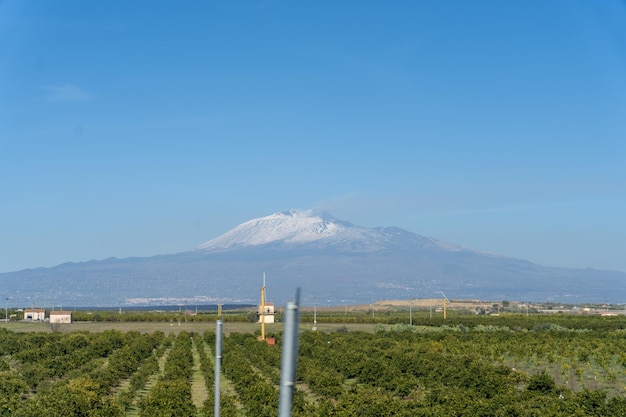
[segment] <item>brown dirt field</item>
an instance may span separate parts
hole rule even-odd
[[[341,306],[317,306],[317,311],[330,312],[343,312],[347,310],[349,312],[387,311],[407,310],[411,306],[416,309],[421,309],[425,310],[431,307],[436,308],[443,308],[443,298],[436,299],[390,300],[383,300],[370,304],[347,305]],[[498,302],[475,300],[457,300],[451,299],[447,304],[447,308],[452,309],[474,309],[481,306],[482,308],[491,307]],[[313,311],[313,307],[307,306],[301,308],[301,311],[309,312]]]

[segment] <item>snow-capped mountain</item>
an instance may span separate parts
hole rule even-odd
[[[353,251],[377,251],[411,241],[425,247],[437,248],[450,251],[468,250],[459,246],[434,239],[428,238],[397,228],[364,228],[345,221],[339,220],[326,213],[315,210],[290,210],[272,214],[268,216],[251,220],[239,225],[222,235],[199,245],[196,249],[208,252],[272,244],[293,247],[315,244],[318,248],[322,246],[332,246]]]
[[[330,216],[311,210],[306,211],[290,210],[291,211],[278,212],[265,217],[254,219],[237,226],[219,237],[208,241],[198,246],[199,250],[215,250],[262,245],[275,242],[294,243],[306,243],[324,239],[348,239],[352,240],[366,237],[368,230],[346,223],[340,222]]]
[[[148,304],[170,299],[176,302],[257,302],[262,273],[267,273],[269,300],[281,304],[293,296],[295,288],[300,286],[305,302],[311,303],[314,297],[329,304],[366,303],[384,299],[430,298],[444,290],[448,297],[490,300],[555,300],[571,302],[622,302],[626,297],[625,272],[546,267],[522,260],[487,254],[419,235],[396,227],[364,228],[313,210],[303,211],[291,210],[248,221],[190,251],[144,258],[127,258],[64,264],[51,268],[40,268],[0,274],[4,291],[11,300],[29,305],[34,301],[39,305],[118,306],[144,299]]]

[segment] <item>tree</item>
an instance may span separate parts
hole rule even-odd
[[[187,417],[195,415],[197,411],[192,401],[190,388],[188,382],[183,379],[176,379],[172,380],[159,380],[150,390],[147,396],[142,400],[141,405],[140,417]]]
[[[553,392],[555,390],[556,386],[554,379],[544,372],[535,375],[530,378],[527,388],[528,391],[532,391],[542,393],[544,394]]]

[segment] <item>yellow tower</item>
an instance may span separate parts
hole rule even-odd
[[[440,292],[443,297],[443,319],[445,320],[447,316],[447,304],[449,301],[446,296],[441,290]]]
[[[264,341],[265,339],[265,272],[263,275],[263,285],[261,288],[261,318],[260,316],[261,322],[261,335],[258,340]]]

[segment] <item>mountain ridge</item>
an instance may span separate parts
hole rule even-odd
[[[509,299],[543,301],[619,303],[626,299],[626,290],[622,289],[626,272],[547,267],[524,260],[484,253],[419,235],[396,227],[363,228],[316,211],[289,210],[245,222],[189,251],[148,257],[110,258],[0,274],[7,295],[14,303],[46,305],[106,306],[131,304],[138,300],[170,300],[174,302],[236,302],[253,303],[258,301],[262,273],[267,273],[270,301],[281,303],[292,298],[296,287],[301,287],[305,304],[312,297],[334,304],[369,303],[384,299],[429,298],[443,290],[451,298],[467,298],[489,300]]]

